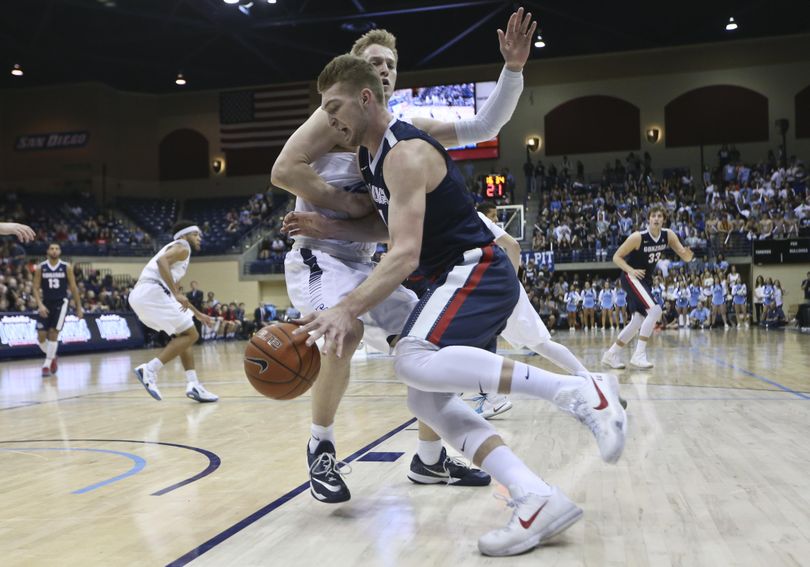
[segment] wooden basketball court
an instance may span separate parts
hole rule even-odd
[[[515,397],[515,408],[492,421],[517,452],[548,481],[557,484],[586,511],[583,519],[551,545],[519,557],[496,559],[479,556],[476,537],[507,522],[511,511],[492,494],[505,493],[502,487],[470,488],[413,485],[405,477],[417,436],[405,404],[405,388],[394,379],[390,358],[373,357],[354,363],[354,378],[341,407],[337,424],[338,457],[350,463],[351,502],[335,506],[319,503],[309,495],[304,451],[310,424],[308,395],[285,403],[259,397],[243,377],[241,357],[245,342],[197,346],[195,353],[200,380],[222,400],[204,406],[185,398],[180,363],[170,364],[161,374],[162,403],[152,400],[134,378],[131,367],[152,357],[150,350],[61,358],[58,378],[40,379],[38,360],[6,362],[0,368],[0,544],[3,565],[132,565],[435,566],[446,565],[663,566],[810,565],[810,371],[810,338],[792,331],[669,331],[655,336],[648,355],[657,366],[652,372],[618,371],[629,405],[629,435],[625,452],[617,466],[603,464],[589,430],[544,402]],[[612,334],[563,333],[557,337],[594,370]],[[535,356],[522,359],[551,369],[549,364]]]

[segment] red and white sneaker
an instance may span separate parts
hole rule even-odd
[[[58,368],[58,357],[54,357],[50,365],[50,370],[51,374],[55,374],[57,372]]]
[[[622,454],[625,443],[627,418],[619,396],[618,381],[613,375],[593,373],[579,386],[560,390],[554,399],[554,403],[561,409],[572,414],[591,430],[597,442],[602,459],[609,463],[616,463]]]
[[[527,493],[519,486],[511,486],[510,491],[512,499],[507,504],[515,510],[506,527],[486,533],[478,539],[478,548],[483,555],[494,556],[508,556],[520,554],[545,543],[571,526],[582,517],[583,511],[571,501],[556,487],[552,486],[550,495],[544,496],[534,493]]]

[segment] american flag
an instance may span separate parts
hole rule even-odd
[[[310,113],[310,84],[302,82],[256,89],[224,92],[220,93],[220,134],[221,146],[223,150],[269,147],[281,147],[292,133],[307,119]]]

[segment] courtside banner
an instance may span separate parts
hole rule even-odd
[[[547,272],[553,272],[555,268],[554,261],[554,251],[527,251],[525,252],[521,252],[521,260],[524,265],[528,263],[529,259],[534,260],[537,266],[542,266]]]
[[[91,313],[80,319],[73,315],[67,315],[63,328],[59,335],[59,354],[138,348],[143,347],[144,339],[141,324],[133,313]],[[42,353],[37,344],[36,317],[34,313],[13,312],[0,314],[0,359],[41,356]]]
[[[81,148],[87,145],[89,140],[89,131],[74,131],[70,132],[63,132],[19,135],[16,140],[15,147],[16,151],[46,150],[76,148]]]

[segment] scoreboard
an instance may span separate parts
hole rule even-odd
[[[504,175],[492,173],[487,175],[483,178],[482,195],[485,199],[496,199],[504,197],[506,190],[506,179]]]
[[[773,239],[765,240],[754,240],[753,257],[754,264],[762,264],[801,263],[810,263],[810,238],[795,238],[778,240]]]

